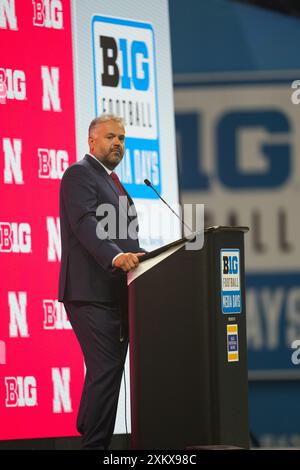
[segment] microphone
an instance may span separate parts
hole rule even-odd
[[[170,206],[160,195],[152,184],[148,179],[144,179],[144,183],[148,186],[152,188],[158,196],[163,202],[172,212],[181,222],[181,224],[185,226],[192,234],[193,232],[192,230],[184,221]]]

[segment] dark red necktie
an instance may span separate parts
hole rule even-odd
[[[121,183],[121,182],[118,176],[115,172],[111,172],[111,176],[115,183],[119,189],[121,193],[122,194],[127,196],[127,194],[125,190],[125,189]]]

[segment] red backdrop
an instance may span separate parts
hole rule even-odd
[[[1,274],[0,306],[0,439],[11,439],[71,435],[75,435],[75,420],[84,372],[81,353],[61,305],[56,302],[60,255],[59,226],[59,189],[61,176],[65,168],[76,160],[72,49],[70,0],[46,0],[42,1],[22,0],[10,0],[5,2],[0,0],[0,177],[1,193],[0,238]]]

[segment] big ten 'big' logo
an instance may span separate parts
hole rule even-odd
[[[124,118],[128,128],[127,136],[155,137],[157,132],[156,88],[155,77],[154,44],[154,34],[151,26],[140,23],[95,16],[92,23],[93,31],[94,71],[95,80],[96,115],[105,112],[114,113]]]
[[[270,108],[231,110],[217,116],[211,127],[213,147],[215,151],[215,169],[208,170],[205,161],[201,137],[204,130],[204,121],[202,113],[177,114],[176,119],[177,130],[179,135],[180,149],[182,163],[189,162],[182,166],[182,182],[184,189],[196,189],[207,190],[211,189],[211,181],[215,172],[223,186],[232,190],[253,190],[261,188],[272,189],[282,186],[289,178],[291,174],[291,126],[289,118],[282,109],[276,109]],[[198,149],[198,153],[193,150]]]
[[[7,100],[26,100],[26,77],[24,71],[20,70],[14,70],[7,68],[0,68],[0,103],[5,104]]]
[[[228,314],[233,313],[241,313],[241,301],[240,278],[240,254],[239,249],[221,249],[220,255],[221,263],[221,303],[222,313]]]
[[[19,376],[15,377],[5,377],[6,396],[5,405],[7,407],[28,407],[37,406],[37,385],[36,378],[32,376]]]
[[[63,29],[63,11],[62,2],[59,0],[32,0],[34,16],[33,17],[33,26],[42,26],[48,28]]]
[[[38,149],[39,166],[39,170],[38,174],[39,178],[48,179],[61,179],[65,170],[68,166],[69,162],[69,157],[67,151],[63,150],[45,149]]]
[[[29,223],[22,223],[0,222],[0,252],[15,253],[31,253],[31,227]]]
[[[45,299],[43,300],[44,320],[43,325],[44,329],[49,330],[56,330],[71,329],[71,325],[67,317],[65,309],[62,303],[58,302],[57,300]]]
[[[114,37],[101,35],[99,38],[102,51],[103,70],[101,76],[103,86],[116,87],[120,86],[124,89],[132,89],[146,91],[149,89],[150,80],[149,71],[149,54],[146,42],[142,41],[130,41],[125,38],[119,38],[118,42]]]
[[[239,261],[238,256],[234,255],[232,256],[228,256],[224,255],[222,256],[223,274],[238,274],[239,266]]]
[[[133,197],[152,197],[144,184],[144,178],[152,179],[157,190],[160,191],[160,161],[158,113],[154,32],[151,25],[128,20],[95,16],[92,23],[94,79],[95,112],[96,116],[104,112],[116,114],[124,119],[126,127],[126,152],[119,168],[119,175],[123,183],[128,184],[128,189]]]

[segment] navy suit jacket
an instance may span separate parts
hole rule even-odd
[[[121,193],[111,177],[102,166],[89,155],[85,155],[84,159],[68,167],[61,180],[60,199],[60,214],[62,253],[59,283],[58,301],[94,301],[107,302],[118,301],[121,291],[126,290],[126,274],[121,272],[113,272],[112,261],[115,256],[122,252],[134,252],[145,251],[140,248],[138,240],[133,238],[122,239],[118,238],[119,221],[128,226],[135,216],[128,216],[126,203],[119,208],[119,197]],[[101,218],[96,215],[97,206],[104,203],[112,204],[116,210],[116,237],[101,239],[97,237],[96,231],[97,225]],[[132,198],[128,197],[128,204],[133,204]]]

